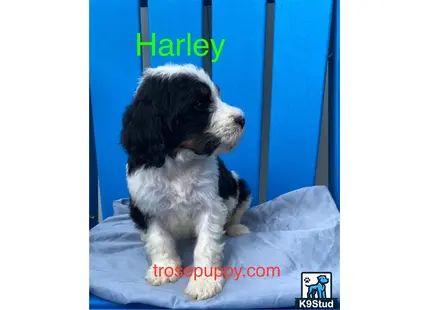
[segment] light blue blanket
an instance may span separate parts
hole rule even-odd
[[[220,294],[206,301],[193,301],[183,294],[189,278],[183,277],[176,282],[156,287],[149,286],[144,279],[148,264],[139,234],[134,227],[127,213],[128,209],[126,198],[114,202],[114,215],[90,230],[90,292],[103,299],[121,304],[140,303],[169,308],[270,308],[294,306],[295,298],[301,298],[301,272],[332,272],[332,291],[334,299],[339,297],[339,213],[326,187],[316,186],[287,193],[271,201],[253,208],[245,214],[242,222],[250,228],[251,234],[233,238],[226,237],[225,256],[224,265],[243,270],[242,274],[250,275],[228,278]],[[192,264],[193,241],[180,243],[178,251],[182,258],[184,267]],[[265,277],[251,276],[256,272],[250,267],[259,268],[259,275],[265,273]],[[267,267],[280,267],[273,270]]]

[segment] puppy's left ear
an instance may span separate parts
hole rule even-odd
[[[161,114],[160,107],[162,104],[163,97],[151,90],[151,86],[147,82],[143,82],[135,96],[132,104],[128,106],[123,116],[121,136],[121,143],[129,156],[134,157],[140,164],[148,164],[156,167],[160,167],[164,164],[165,156],[165,143],[163,133],[163,123],[160,114]]]

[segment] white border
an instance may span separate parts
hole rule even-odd
[[[88,1],[21,1],[2,1],[0,5],[0,73],[3,82],[0,88],[0,121],[2,142],[0,162],[1,190],[1,221],[0,226],[2,242],[0,279],[2,283],[1,309],[31,309],[39,307],[46,309],[88,309],[89,265],[88,251],[89,247],[88,236],[89,215],[88,206],[89,176],[88,39]]]
[[[430,234],[429,230],[430,188],[430,110],[430,63],[428,1],[368,1],[341,1],[341,191],[341,309],[403,309],[428,308],[429,256]]]
[[[387,309],[393,305],[407,309],[421,305],[428,295],[429,270],[428,265],[430,190],[430,156],[429,152],[430,116],[428,109],[430,102],[430,53],[428,35],[429,23],[427,1],[341,1],[341,244],[341,301],[343,309]],[[43,305],[44,309],[88,309],[88,34],[88,1],[3,1],[0,8],[0,27],[2,42],[0,65],[3,82],[0,92],[2,147],[0,163],[2,213],[0,226],[2,240],[1,271],[2,291],[2,309],[23,308]]]

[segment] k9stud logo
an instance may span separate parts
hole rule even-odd
[[[296,308],[301,309],[318,309],[322,308],[333,309],[339,309],[337,298],[332,298],[332,272],[302,272],[301,277],[301,298],[296,298]]]

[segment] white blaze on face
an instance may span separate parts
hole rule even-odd
[[[226,150],[219,150],[222,151],[229,151],[235,147],[239,141],[242,135],[244,130],[235,122],[235,118],[244,117],[244,114],[242,110],[236,107],[229,105],[222,101],[216,97],[214,109],[210,122],[208,130],[209,133],[220,139],[222,145],[219,147]]]

